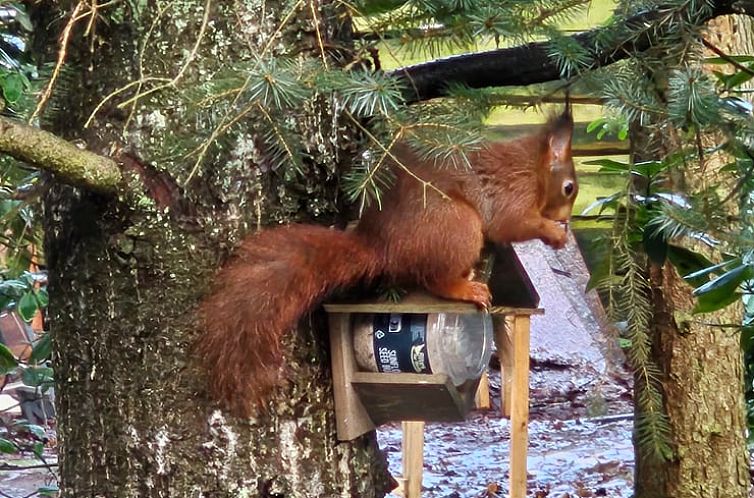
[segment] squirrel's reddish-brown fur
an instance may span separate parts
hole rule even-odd
[[[423,162],[407,145],[399,144],[391,152],[415,175],[435,187],[426,189],[417,179],[395,166],[396,182],[381,199],[382,210],[374,206],[366,210],[354,231],[347,232],[310,225],[293,225],[261,231],[245,239],[229,262],[218,273],[211,293],[200,303],[199,316],[205,332],[200,339],[199,351],[208,370],[212,393],[238,414],[250,414],[282,379],[281,336],[295,326],[300,317],[336,288],[383,276],[395,283],[420,285],[438,296],[473,302],[482,307],[489,305],[490,294],[486,285],[467,279],[480,254],[485,239],[501,244],[538,238],[554,248],[563,248],[567,235],[562,223],[568,221],[578,188],[571,156],[572,121],[569,112],[549,122],[539,133],[508,141],[490,143],[470,157],[471,168],[463,169]]]

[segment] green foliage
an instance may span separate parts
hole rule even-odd
[[[33,344],[32,352],[28,359],[23,360],[19,358],[4,344],[0,341],[0,393],[4,392],[9,384],[19,381],[25,386],[41,397],[53,387],[53,370],[45,364],[52,354],[51,337],[48,332]],[[38,310],[44,309],[48,303],[47,291],[43,286],[46,282],[45,275],[26,272],[18,278],[3,280],[0,284],[0,299],[4,303],[2,311],[16,312],[24,320],[30,321]],[[47,432],[45,428],[21,418],[9,423],[6,419],[0,428],[0,452],[17,456],[31,455],[45,464],[44,444],[47,440]],[[42,496],[55,496],[57,486],[50,486],[38,489],[38,494]]]
[[[614,116],[605,116],[591,122],[587,127],[587,133],[595,133],[597,140],[601,140],[609,135],[613,135],[622,141],[627,139],[629,132],[627,120],[621,115],[616,115]]]
[[[0,246],[4,247],[0,273],[0,312],[16,312],[23,321],[30,322],[37,312],[48,305],[45,274],[28,272],[32,260],[40,261],[38,250],[41,246],[41,234],[36,215],[39,209],[37,191],[38,173],[9,158],[0,158]],[[35,106],[35,93],[40,90],[42,79],[30,53],[26,49],[33,26],[22,3],[5,1],[0,3],[5,16],[0,19],[0,109],[4,115],[27,120]],[[51,387],[52,369],[41,364],[51,355],[50,336],[45,334],[42,340],[35,344],[31,358],[23,362],[4,344],[0,343],[0,375],[4,380],[0,392],[5,389],[9,381],[21,380],[23,384],[41,393]],[[44,462],[43,450],[47,432],[43,428],[22,419],[12,423],[5,422],[0,430],[0,453],[19,455],[30,454]],[[54,496],[53,487],[38,490],[42,496]]]
[[[0,344],[0,375],[4,376],[15,370],[18,365],[18,361],[8,347],[3,344]]]
[[[709,77],[703,71],[701,67],[688,67],[671,73],[668,84],[667,99],[667,113],[677,126],[685,126],[691,122],[699,129],[704,129],[719,122],[721,106],[719,102],[720,98]]]
[[[663,422],[661,376],[651,361],[651,339],[647,314],[652,308],[647,300],[645,276],[647,264],[673,264],[693,289],[696,302],[693,313],[710,313],[742,300],[748,304],[754,276],[752,225],[754,183],[752,179],[752,127],[754,123],[750,106],[734,97],[751,77],[745,66],[753,62],[749,55],[703,59],[701,34],[695,20],[711,6],[702,1],[671,1],[658,13],[663,31],[649,25],[630,26],[621,21],[635,12],[656,8],[653,2],[623,2],[598,42],[606,46],[618,40],[639,40],[651,28],[657,36],[653,49],[602,71],[602,80],[588,80],[606,100],[608,116],[591,124],[589,130],[603,137],[612,134],[626,137],[629,129],[640,130],[646,140],[636,145],[642,157],[654,160],[627,164],[604,160],[598,163],[605,174],[626,175],[627,189],[594,203],[589,209],[614,215],[615,227],[607,243],[613,243],[609,261],[592,280],[608,292],[614,317],[627,323],[625,336],[630,343],[626,351],[636,372],[636,399],[642,419],[636,421],[640,448],[667,458],[669,435]],[[754,330],[747,329],[748,306],[743,328],[743,340],[750,363],[754,355]],[[748,366],[748,399],[753,400],[754,367]],[[706,254],[718,255],[722,260],[710,261],[697,252],[700,246],[706,246]],[[679,181],[685,171],[694,171],[692,183]],[[718,66],[711,76],[703,70],[703,62]],[[713,163],[729,163],[712,174]],[[754,401],[750,401],[751,411],[754,422]]]
[[[335,83],[332,90],[341,96],[346,107],[353,116],[360,118],[369,118],[375,116],[387,116],[399,110],[403,103],[403,89],[398,80],[389,77],[383,73],[375,73],[362,70],[349,73],[337,73],[341,78],[332,78]]]
[[[516,42],[530,41],[538,37],[548,36],[557,31],[557,26],[583,12],[590,2],[582,0],[519,0],[503,4],[492,0],[465,1],[461,0],[408,0],[400,2],[362,0],[350,4],[354,15],[367,24],[370,32],[375,33],[382,39],[397,39],[400,49],[412,55],[419,54],[435,57],[460,49],[471,50],[490,39],[498,43],[503,38],[508,38]]]
[[[32,92],[38,90],[39,72],[31,56],[26,49],[33,27],[25,6],[19,2],[2,1],[0,5],[5,11],[5,17],[0,20],[0,71],[0,106],[4,114],[16,116],[24,116],[33,100]]]
[[[556,33],[550,38],[550,49],[548,55],[556,61],[563,79],[567,79],[590,67],[593,62],[593,58],[589,51],[582,45],[570,37],[560,35]]]
[[[606,246],[604,263],[592,271],[589,287],[596,287],[608,296],[608,311],[613,320],[623,324],[621,338],[624,342],[627,357],[634,371],[635,402],[639,408],[636,426],[639,451],[664,461],[672,458],[669,423],[663,409],[662,376],[652,357],[652,322],[651,290],[647,275],[648,257],[661,264],[669,257],[670,249],[664,239],[658,238],[647,223],[655,214],[665,192],[660,186],[671,161],[654,161],[632,164],[606,159],[586,163],[600,166],[600,171],[606,174],[620,175],[626,178],[626,188],[604,199],[600,199],[587,209],[587,213],[598,208],[601,214],[608,209],[613,213],[613,228],[611,234],[600,241]]]

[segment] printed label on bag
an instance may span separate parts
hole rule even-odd
[[[426,342],[426,334],[427,314],[375,314],[373,321],[373,336],[375,356],[378,370],[382,372],[431,373]]]

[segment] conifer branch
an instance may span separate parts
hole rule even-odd
[[[562,77],[561,70],[555,58],[550,56],[550,41],[544,41],[507,48],[445,58],[394,70],[389,74],[405,81],[407,102],[417,102],[447,95],[449,87],[460,84],[473,88],[512,86],[521,86],[558,80]],[[651,48],[666,30],[665,21],[669,12],[678,12],[678,6],[671,6],[666,9],[659,7],[626,19],[622,25],[630,29],[641,28],[632,35],[616,39],[614,44],[603,46],[600,42],[613,27],[598,28],[574,35],[570,38],[592,56],[591,64],[582,70],[592,70],[609,65]],[[697,16],[693,21],[700,24],[723,15],[734,14],[754,15],[754,8],[751,4],[733,0],[716,0],[709,10],[705,11],[701,18]]]
[[[69,142],[46,131],[20,123],[4,117],[0,117],[0,153],[4,153],[31,165],[55,174],[56,178],[66,183],[104,194],[114,194],[121,179],[121,171],[116,162],[111,159],[78,148]]]

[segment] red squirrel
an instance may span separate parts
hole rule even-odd
[[[380,210],[375,204],[366,209],[354,230],[348,232],[312,225],[297,224],[263,230],[246,238],[216,276],[214,287],[199,306],[199,318],[206,332],[200,337],[199,352],[209,372],[212,392],[225,406],[240,415],[252,415],[282,378],[281,337],[296,325],[299,319],[335,289],[384,276],[389,283],[420,285],[439,297],[473,302],[481,308],[487,308],[491,296],[485,284],[469,280],[470,272],[478,259],[485,240],[501,244],[538,238],[555,249],[563,248],[567,239],[566,228],[578,190],[571,153],[573,121],[569,111],[551,120],[536,133],[506,141],[486,143],[479,151],[469,154],[470,168],[443,167],[422,159],[405,144],[397,144],[390,153],[420,179],[430,182],[434,188],[425,188],[418,180],[394,165],[396,181],[383,196]]]

